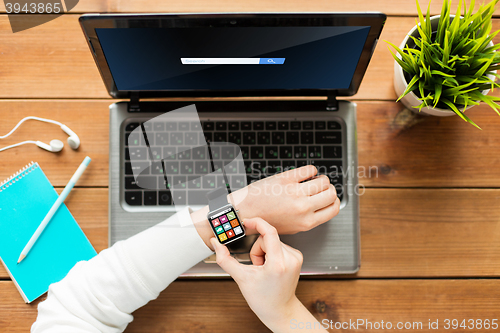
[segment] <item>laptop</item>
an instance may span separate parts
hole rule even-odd
[[[312,164],[331,178],[342,204],[338,216],[310,231],[281,236],[282,241],[300,250],[304,256],[302,275],[347,274],[356,272],[360,265],[359,207],[357,169],[356,104],[338,97],[353,95],[357,92],[387,18],[383,13],[229,13],[223,14],[90,14],[80,17],[80,24],[109,95],[122,101],[110,105],[109,168],[109,245],[129,237],[162,221],[175,213],[173,201],[196,209],[206,204],[201,198],[216,185],[210,182],[196,183],[193,176],[204,168],[204,161],[199,160],[196,153],[186,154],[182,147],[185,141],[198,139],[191,134],[195,130],[200,132],[199,142],[227,142],[239,146],[244,163],[245,184],[303,165]],[[176,155],[169,163],[178,178],[186,183],[186,192],[173,194],[166,189],[144,186],[133,176],[138,160],[145,165],[152,164],[157,152],[158,156]],[[188,270],[183,276],[221,276],[226,275],[211,256]],[[156,122],[157,117],[173,110],[187,110],[194,105],[200,122]],[[245,241],[232,247],[231,252],[240,262],[249,262],[248,254],[254,238],[246,236]],[[151,170],[145,178],[153,184],[164,182],[164,176]],[[136,134],[138,129],[148,132],[149,141]],[[327,173],[331,169],[341,170],[335,173]]]

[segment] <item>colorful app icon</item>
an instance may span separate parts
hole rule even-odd
[[[231,227],[230,223],[226,223],[222,225],[224,229],[225,231],[226,229],[226,231],[231,229]]]
[[[228,222],[228,219],[226,215],[223,215],[219,218],[221,223],[225,223]]]
[[[237,219],[234,219],[230,221],[230,225],[231,224],[233,228],[238,226],[239,224]]]
[[[236,235],[238,235],[242,233],[243,233],[243,232],[240,226],[238,226],[234,228],[234,231]]]
[[[220,225],[221,223],[220,224],[219,219],[214,219],[212,222],[213,226],[216,227]]]
[[[225,233],[221,233],[223,234],[219,234],[218,236],[221,242],[222,242],[228,239]]]
[[[224,232],[224,230],[222,226],[219,226],[215,228],[216,233],[219,234]]]
[[[234,212],[230,212],[227,214],[227,218],[230,220],[235,219],[236,217]]]
[[[235,236],[235,232],[234,234],[233,230],[230,230],[226,232],[228,238],[231,238]]]

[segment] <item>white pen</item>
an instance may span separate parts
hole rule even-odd
[[[89,164],[91,159],[87,156],[78,168],[60,195],[51,208],[22,251],[18,260],[18,264],[27,256],[32,247],[35,243],[43,231],[66,198],[73,188],[74,186]]]

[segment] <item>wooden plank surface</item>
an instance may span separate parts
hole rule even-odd
[[[497,319],[500,312],[500,280],[480,279],[478,280],[364,280],[300,281],[297,290],[298,297],[318,320],[324,320],[342,323],[361,319],[372,323],[372,330],[363,325],[354,329],[340,330],[333,328],[329,332],[385,332],[395,330],[375,329],[383,320],[386,328],[389,321],[394,328],[400,322],[404,324],[409,323],[416,328],[421,323],[422,329],[410,329],[409,332],[444,332],[445,319],[456,319],[460,322],[464,319]],[[134,320],[124,332],[269,332],[250,310],[233,280],[220,281],[177,281],[170,285],[157,299],[134,313]],[[28,332],[37,315],[36,308],[40,300],[28,305],[24,304],[12,282],[8,281],[0,281],[0,326],[3,332]],[[456,332],[486,332],[497,330],[483,329],[450,330]],[[438,321],[439,330],[429,330],[429,320],[433,322]],[[228,312],[213,310],[218,304],[232,311]]]
[[[444,189],[437,190],[419,189],[367,189],[361,197],[361,269],[356,276],[365,278],[382,277],[500,277],[500,245],[498,241],[500,237],[500,190],[476,190],[460,189],[456,190]],[[73,191],[67,202],[69,208],[98,252],[107,247],[107,189],[86,189],[78,188]],[[0,278],[9,278],[2,266],[0,267]]]
[[[10,29],[7,15],[0,15],[0,42],[2,46],[0,54],[0,98],[105,98],[109,97],[91,55],[78,22],[79,15],[65,15],[36,28],[13,34]],[[393,89],[393,67],[394,61],[386,45],[382,40],[388,40],[399,45],[405,34],[415,25],[413,17],[389,17],[375,52],[362,83],[356,99],[383,100],[395,100],[396,96]],[[500,29],[500,19],[494,19],[494,29]],[[496,36],[495,42],[500,42],[500,36]]]
[[[367,102],[357,102],[359,164],[358,173],[361,185],[375,187],[500,187],[500,174],[497,170],[500,160],[497,150],[500,145],[500,134],[497,129],[500,125],[500,117],[485,104],[469,111],[469,116],[484,129],[478,130],[457,117],[432,117],[420,116],[403,110],[403,105],[389,102]],[[55,100],[2,100],[0,106],[0,134],[5,135],[22,118],[33,115],[54,119],[63,122],[80,136],[82,144],[78,151],[73,151],[68,145],[58,154],[47,152],[33,145],[27,145],[3,152],[0,159],[0,180],[4,179],[31,161],[38,161],[54,186],[64,186],[83,158],[88,154],[93,160],[87,177],[78,182],[83,186],[108,186],[108,107],[112,100]],[[67,137],[56,125],[30,121],[21,126],[11,137],[0,141],[1,147],[26,140],[37,140],[48,142],[55,138],[65,141]]]
[[[299,12],[344,12],[361,11],[379,11],[391,15],[416,15],[416,6],[414,0],[382,0],[378,1],[356,0],[345,1],[337,0],[313,0],[309,1],[295,0],[277,0],[269,2],[264,0],[249,1],[239,0],[241,1],[219,0],[210,1],[198,0],[176,1],[170,0],[166,1],[126,0],[80,0],[76,7],[69,12],[74,13],[99,12],[109,11],[114,12],[196,12]],[[431,4],[431,13],[435,15],[440,14],[442,1],[433,0]],[[422,8],[427,8],[428,1],[420,1]],[[5,5],[0,3],[0,12],[5,12]],[[452,9],[457,4],[457,0],[453,0]],[[500,15],[498,8],[494,15]],[[471,0],[466,0],[468,6]]]

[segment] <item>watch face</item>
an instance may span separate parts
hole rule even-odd
[[[245,232],[240,220],[239,219],[237,214],[232,205],[222,207],[221,209],[209,213],[207,217],[210,224],[214,233],[221,244],[226,244],[241,238],[245,236]]]

